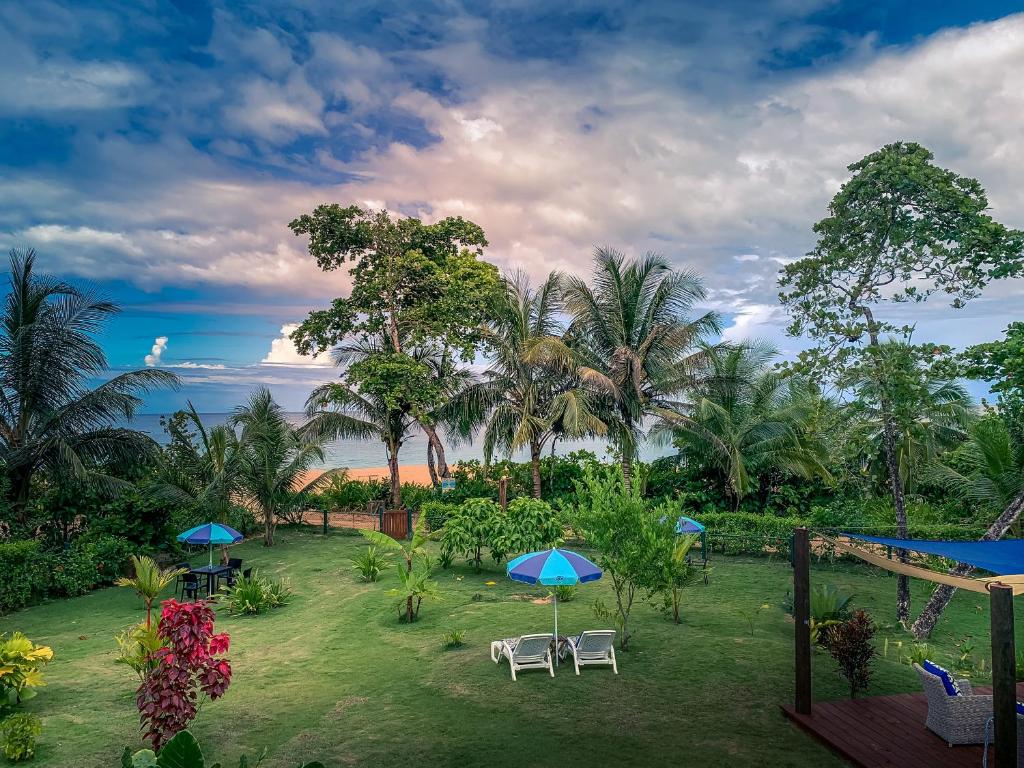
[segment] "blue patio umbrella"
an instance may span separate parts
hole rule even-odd
[[[702,557],[706,564],[708,557],[706,534],[705,526],[696,520],[685,515],[679,517],[676,523],[675,530],[677,535],[695,534],[699,535],[700,539]]]
[[[181,542],[196,545],[208,544],[210,556],[209,563],[212,567],[212,548],[214,544],[231,544],[239,542],[244,538],[242,534],[229,526],[218,523],[212,522],[196,526],[178,535],[177,540]]]
[[[554,548],[522,555],[509,562],[507,566],[507,574],[512,580],[533,585],[540,584],[551,586],[573,585],[593,581],[601,578],[602,572],[598,566],[578,553],[568,550]],[[557,623],[557,593],[554,593],[554,633],[556,640],[558,636]]]

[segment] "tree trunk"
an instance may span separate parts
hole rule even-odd
[[[621,461],[621,466],[624,479],[625,489],[627,493],[631,493],[632,489],[632,459],[626,450],[623,450]]]
[[[895,432],[893,421],[891,401],[887,393],[884,377],[878,369],[878,358],[872,358],[873,374],[879,393],[879,403],[883,429],[883,446],[887,471],[893,496],[896,520],[897,538],[906,539],[908,535],[905,501],[897,458]],[[897,595],[896,618],[905,628],[910,614],[910,600],[909,577],[901,574],[897,578]],[[867,322],[871,348],[877,353],[880,347],[877,325],[869,307],[862,305],[861,309]],[[908,562],[907,550],[897,549],[895,554],[900,562]]]
[[[541,447],[539,443],[531,442],[531,466],[533,485],[533,498],[540,499],[542,493],[541,480],[540,463]]]
[[[274,545],[274,512],[269,508],[264,508],[264,525],[265,529],[264,536],[264,546],[271,547]]]
[[[439,484],[439,481],[436,469],[434,452],[432,444],[428,441],[427,450],[427,466],[432,486],[436,488]]]
[[[444,446],[437,433],[436,427],[428,423],[419,422],[421,427],[427,436],[429,445],[432,449],[437,463],[437,475],[441,478],[446,478],[450,477],[450,470],[447,464]]]
[[[957,589],[947,585],[939,585],[933,592],[929,601],[912,627],[912,632],[918,640],[928,637]],[[1024,508],[1024,492],[1016,496],[996,520],[991,525],[981,539],[983,541],[999,540],[1019,519]],[[949,572],[957,576],[966,576],[975,569],[971,566],[962,562]]]
[[[24,525],[28,520],[27,512],[30,495],[32,474],[26,467],[19,467],[8,475],[10,485],[8,496],[12,501],[14,517],[19,524]]]
[[[401,485],[400,480],[398,454],[399,446],[388,446],[388,462],[391,490],[391,509],[396,510],[401,508],[402,501],[401,496]]]

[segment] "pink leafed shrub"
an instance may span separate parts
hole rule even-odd
[[[184,730],[195,717],[200,693],[214,700],[224,694],[230,683],[232,670],[229,661],[222,656],[230,647],[227,633],[213,634],[215,613],[205,602],[183,603],[172,599],[164,601],[157,631],[167,646],[156,651],[154,668],[137,690],[137,701],[144,738],[149,740],[157,751],[178,732]]]

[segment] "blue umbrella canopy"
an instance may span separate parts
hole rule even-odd
[[[677,534],[696,533],[704,533],[705,526],[692,518],[685,516],[680,516],[676,522],[675,531]]]
[[[212,567],[212,549],[214,544],[235,544],[244,538],[242,534],[229,526],[218,523],[211,522],[196,526],[178,535],[177,540],[184,543],[196,545],[206,544],[209,548],[209,562]]]
[[[223,524],[210,522],[196,526],[178,535],[177,540],[181,542],[195,545],[230,544],[237,543],[244,538],[242,534],[229,526]]]
[[[507,574],[511,579],[528,584],[561,585],[569,585],[597,580],[601,578],[602,572],[598,566],[583,556],[569,550],[553,548],[548,550],[521,555],[508,563]]]

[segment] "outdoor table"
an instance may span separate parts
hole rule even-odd
[[[215,576],[218,581],[221,575],[230,573],[232,569],[227,565],[210,565],[192,569],[190,573],[197,574],[202,574],[206,576],[207,584],[207,594],[209,598],[213,593],[213,584]]]

